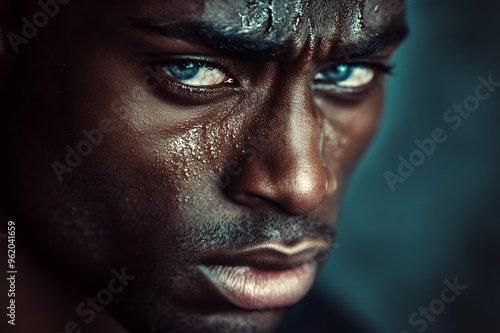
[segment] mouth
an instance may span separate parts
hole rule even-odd
[[[215,257],[205,261],[203,265],[198,266],[200,271],[219,295],[227,301],[240,308],[251,310],[280,308],[290,306],[299,301],[310,289],[314,282],[317,270],[317,263],[315,259],[318,255],[326,250],[326,242],[320,241],[306,240],[292,246],[274,243],[266,243],[234,252],[221,252]]]

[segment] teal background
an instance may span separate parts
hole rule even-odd
[[[312,295],[289,316],[284,332],[370,332],[393,333],[432,332],[467,332],[500,333],[500,171],[500,88],[454,131],[443,119],[444,112],[474,93],[480,75],[486,78],[492,73],[494,81],[500,82],[500,1],[447,1],[413,0],[407,3],[408,19],[411,30],[409,38],[395,57],[396,75],[389,79],[386,109],[377,138],[353,176],[343,202],[336,248],[321,275]],[[385,171],[397,172],[399,154],[407,157],[416,147],[413,140],[429,138],[434,128],[443,128],[448,137],[405,182],[396,184],[395,191],[391,191],[383,175]],[[441,296],[445,278],[452,282],[456,277],[459,285],[466,285],[467,289],[427,326],[410,324],[409,316]]]

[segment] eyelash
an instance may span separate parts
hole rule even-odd
[[[201,57],[174,56],[169,59],[154,59],[162,57],[158,54],[150,54],[146,57],[150,59],[143,62],[143,67],[152,69],[160,80],[158,89],[154,89],[154,93],[161,98],[169,101],[175,103],[196,105],[210,103],[222,98],[228,97],[241,88],[239,82],[235,78],[234,72],[238,73],[236,70],[230,71],[224,66],[220,64]],[[189,63],[189,62],[202,64],[208,68],[214,68],[222,71],[233,78],[233,82],[228,84],[223,84],[214,87],[192,86],[184,84],[172,78],[170,78],[162,71],[162,67],[174,63]],[[151,71],[147,74],[151,76]]]
[[[393,75],[394,73],[395,65],[390,65],[383,62],[375,61],[360,61],[354,62],[345,62],[335,63],[331,65],[324,68],[323,70],[333,67],[338,66],[344,65],[354,67],[363,67],[376,70],[381,74],[386,75]]]
[[[210,87],[196,86],[187,85],[174,79],[162,76],[164,82],[177,91],[177,94],[192,96],[196,96],[208,98],[217,98],[222,92],[227,91],[227,88],[236,89],[240,87],[239,82],[232,73],[224,67],[209,61],[197,59],[191,59],[174,59],[166,61],[158,62],[151,64],[155,68],[163,66],[168,63],[181,62],[191,62],[204,65],[205,67],[219,70],[225,73],[234,80],[233,82]],[[337,66],[344,65],[354,67],[363,67],[376,70],[379,73],[375,73],[376,77],[372,82],[361,88],[355,88],[341,87],[336,85],[320,84],[314,84],[319,88],[323,88],[323,90],[327,90],[339,95],[363,95],[376,87],[376,81],[382,76],[393,75],[395,66],[379,61],[374,60],[372,61],[364,61],[336,63],[324,68],[323,70]]]
[[[375,70],[375,77],[370,83],[363,87],[358,88],[342,87],[337,85],[312,82],[315,87],[320,89],[337,97],[342,100],[344,96],[348,102],[348,100],[355,101],[364,96],[374,89],[378,87],[381,83],[380,79],[381,77],[394,75],[394,70],[396,66],[387,64],[384,60],[380,60],[376,59],[372,60],[368,59],[363,61],[357,61],[341,62],[332,64],[323,68],[322,71],[337,66],[345,65],[355,67],[363,67]],[[320,70],[315,73],[321,72]]]
[[[359,65],[378,70],[381,74],[390,76],[394,75],[394,70],[396,66],[378,62],[371,62],[366,63],[363,63]]]

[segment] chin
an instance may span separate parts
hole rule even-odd
[[[147,333],[151,332],[160,333],[223,333],[227,332],[236,333],[269,333],[276,332],[285,315],[286,309],[251,310],[235,309],[229,309],[216,313],[205,313],[202,311],[195,313],[189,310],[166,308],[160,307],[156,313],[149,312],[147,315],[143,316],[133,309],[130,308],[122,312],[114,313],[115,318],[131,333]]]

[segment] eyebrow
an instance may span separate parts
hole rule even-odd
[[[277,35],[277,41],[264,40],[260,37],[251,36],[243,34],[240,28],[219,25],[208,22],[163,22],[146,18],[130,19],[132,26],[141,30],[155,33],[168,38],[175,38],[237,56],[254,57],[266,60],[273,60],[285,55],[289,47],[290,41]],[[408,30],[405,24],[392,26],[362,38],[356,42],[343,45],[338,45],[333,50],[336,57],[353,58],[360,58],[369,56],[378,52],[390,45],[398,43],[406,37]]]
[[[409,32],[408,26],[405,24],[399,24],[391,26],[385,28],[387,29],[376,32],[372,32],[371,36],[363,37],[356,41],[339,45],[338,47],[332,50],[335,55],[342,57],[347,60],[353,59],[364,58],[373,55],[383,50],[389,46],[398,44],[406,38]]]
[[[243,35],[239,29],[228,26],[221,26],[206,22],[164,23],[149,19],[136,19],[131,20],[132,26],[139,29],[155,33],[167,37],[174,38],[201,45],[217,50],[238,55],[242,55],[250,57],[269,58],[275,58],[285,53],[287,48],[286,42],[276,42],[266,41],[259,38]]]

